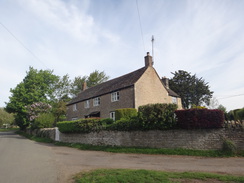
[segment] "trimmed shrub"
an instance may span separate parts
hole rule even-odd
[[[140,130],[142,128],[141,123],[139,123],[138,119],[135,115],[134,117],[129,118],[125,119],[127,118],[122,118],[106,128],[108,130],[125,131],[133,131]]]
[[[137,116],[137,110],[134,108],[125,108],[123,109],[119,109],[115,110],[115,121],[122,119],[122,118],[129,119],[130,117]]]
[[[175,113],[177,117],[177,125],[179,128],[186,129],[203,129],[220,128],[223,126],[224,120],[224,115],[223,111],[215,109],[214,110],[204,109],[189,109],[187,110],[179,110],[175,111]]]
[[[174,113],[177,108],[177,105],[175,104],[147,104],[149,105],[140,106],[138,110],[138,114],[139,120],[142,124],[142,129],[145,130],[159,130],[170,129],[174,128],[176,123],[175,119],[175,115]]]
[[[115,122],[114,121],[114,120],[110,118],[103,118],[105,119],[100,119],[101,124],[107,126],[105,125],[110,125]]]
[[[57,127],[58,127],[60,132],[65,133],[88,133],[94,131],[98,131],[102,129],[103,128],[102,125],[101,121],[98,119],[94,119],[88,118],[90,119],[82,119],[74,121],[66,121],[57,123]]]

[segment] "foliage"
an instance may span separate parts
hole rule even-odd
[[[202,106],[196,106],[195,104],[193,105],[192,105],[191,109],[208,109],[206,107]]]
[[[55,123],[55,118],[53,114],[51,113],[41,113],[31,124],[31,128],[34,129],[46,128],[50,128],[53,127],[54,121]]]
[[[230,155],[231,156],[238,154],[237,153],[237,147],[236,146],[232,141],[225,139],[223,143],[222,151],[226,154]]]
[[[135,117],[126,118],[122,118],[119,120],[115,121],[112,125],[106,127],[108,128],[105,129],[109,130],[122,131],[131,131],[142,130],[143,128],[142,123],[140,123],[137,117],[138,116],[133,116]]]
[[[13,124],[14,122],[14,115],[9,113],[4,110],[4,108],[0,108],[0,127],[4,124]]]
[[[77,96],[77,94],[83,90],[82,85],[83,87],[83,83],[87,82],[87,87],[92,87],[96,85],[100,84],[108,80],[109,78],[110,77],[106,75],[104,71],[101,72],[97,70],[96,70],[91,73],[90,74],[89,76],[85,76],[81,77],[82,76],[75,77],[75,78],[71,84],[71,94],[73,97]]]
[[[231,183],[238,182],[244,182],[244,177],[242,176],[225,175],[219,174],[208,173],[194,172],[166,172],[151,170],[142,170],[120,169],[96,169],[98,170],[85,171],[78,174],[74,178],[76,183],[85,183],[89,182],[96,183],[109,183],[122,182],[127,183],[125,182],[137,183],[135,182],[146,183],[151,182],[156,183],[160,183],[165,182],[163,183],[178,182],[194,182],[198,179],[201,183],[203,179],[207,182],[211,182],[212,180],[216,180],[219,182],[233,182]]]
[[[86,82],[87,78],[87,76],[82,76],[84,77],[78,76],[76,77],[75,77],[73,81],[71,83],[71,88],[70,93],[72,97],[76,97],[78,93],[82,91],[83,88],[82,87],[84,82]]]
[[[115,119],[116,121],[121,119],[122,118],[129,119],[130,117],[137,116],[137,110],[134,108],[126,108],[122,109],[119,109],[115,110]]]
[[[39,114],[45,113],[50,111],[51,107],[52,106],[48,104],[43,102],[38,102],[34,103],[30,105],[26,106],[27,110],[28,117],[29,121],[33,121],[37,118]]]
[[[66,102],[62,100],[59,101],[53,104],[52,111],[53,116],[54,114],[55,120],[54,127],[56,124],[56,122],[60,121],[64,121],[66,118],[66,110],[67,110],[66,106]]]
[[[59,127],[60,132],[65,133],[88,133],[93,131],[97,131],[101,129],[102,128],[102,124],[100,120],[99,119],[95,119],[89,118],[87,119],[81,119],[74,121],[68,121],[58,122],[57,125],[58,129]]]
[[[236,114],[238,119],[240,120],[244,120],[244,108],[240,109],[236,112]]]
[[[218,110],[198,109],[189,109],[187,110],[179,110],[175,111],[177,118],[177,126],[183,129],[195,129],[216,128],[220,128],[223,126],[224,120],[224,115],[223,111]]]
[[[142,123],[143,129],[145,130],[149,130],[158,129],[156,130],[170,129],[174,127],[175,125],[175,120],[174,113],[177,108],[177,105],[175,104],[147,104],[149,105],[140,106],[138,110],[138,115],[140,123]]]
[[[100,121],[103,126],[110,125],[114,123],[114,120],[110,118],[103,118],[105,119],[100,119]]]
[[[95,70],[95,71],[91,73],[87,79],[87,86],[90,87],[100,84],[108,80],[109,78],[109,76],[106,76],[105,72],[104,71],[100,72],[97,70]]]
[[[183,107],[187,109],[191,107],[193,104],[197,106],[200,106],[204,104],[209,105],[209,103],[213,93],[210,89],[210,88],[207,82],[202,78],[197,78],[196,74],[194,75],[190,75],[192,74],[182,70],[180,70],[177,72],[171,73],[174,75],[172,79],[169,80],[169,84],[171,89],[177,93],[181,98]]]
[[[222,112],[227,113],[226,107],[221,104],[216,108],[219,110],[224,111]]]
[[[26,106],[30,105],[37,102],[44,102],[48,103],[52,100],[54,99],[53,94],[53,93],[55,89],[55,84],[58,80],[58,76],[57,76],[51,73],[54,71],[46,70],[39,70],[39,71],[31,67],[30,66],[29,71],[28,71],[26,76],[21,83],[20,83],[14,88],[9,91],[13,94],[8,98],[10,99],[6,106],[6,110],[11,113],[15,113],[15,119],[16,123],[21,129],[25,129],[29,124],[30,122],[28,118]]]

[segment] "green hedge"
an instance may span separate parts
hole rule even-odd
[[[123,118],[125,119],[129,119],[130,117],[137,116],[137,110],[134,108],[126,108],[122,109],[119,109],[115,110],[115,121],[119,120]]]
[[[177,108],[177,105],[175,104],[163,104],[157,103],[159,104],[150,104],[142,106],[139,107],[138,112],[138,117],[141,124],[143,130],[161,130],[170,129],[174,128],[176,124],[175,115],[174,113]]]
[[[82,119],[74,121],[65,121],[57,123],[57,127],[58,127],[60,132],[65,133],[88,133],[94,131],[98,131],[102,129],[103,127],[102,122],[103,121],[98,119],[94,119],[88,118],[90,119]]]

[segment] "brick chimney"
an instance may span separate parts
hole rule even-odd
[[[152,55],[151,57],[149,52],[147,52],[147,56],[143,57],[145,58],[145,67],[152,67],[153,66]]]
[[[83,91],[87,89],[87,85],[86,80],[82,85],[82,91]]]
[[[165,77],[162,77],[162,81],[166,88],[169,89],[169,79]]]

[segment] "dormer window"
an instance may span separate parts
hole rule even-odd
[[[119,92],[117,91],[118,92],[113,92],[111,95],[111,100],[112,102],[119,101]]]

